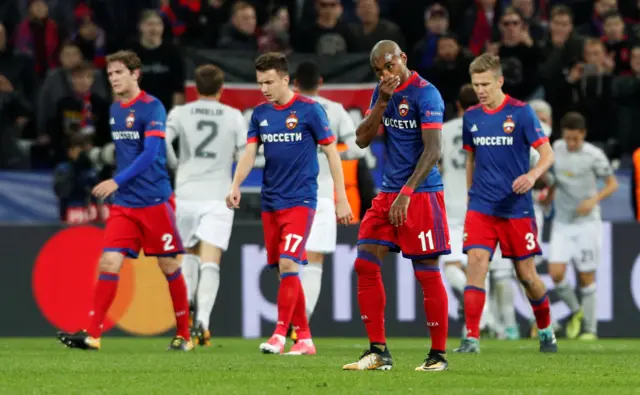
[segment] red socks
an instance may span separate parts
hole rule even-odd
[[[309,326],[308,319],[306,315],[306,300],[303,288],[300,282],[298,297],[297,295],[297,301],[292,316],[291,321],[296,331],[298,340],[303,340],[311,338],[311,334]]]
[[[281,279],[277,297],[278,319],[274,334],[286,337],[289,326],[294,316],[294,312],[298,306],[297,307],[298,298],[300,297],[304,298],[302,287],[298,272],[289,272],[280,274]],[[306,322],[305,302],[303,300],[302,305],[304,317]],[[300,321],[296,323],[300,326]],[[308,323],[307,325],[307,332],[308,330]]]
[[[100,338],[102,333],[103,322],[108,311],[115,298],[117,290],[119,277],[117,273],[100,272],[96,289],[94,295],[93,310],[89,313],[91,321],[88,331],[89,335],[95,338]]]
[[[480,322],[486,298],[486,293],[484,289],[472,286],[466,286],[464,293],[464,302],[465,322],[467,330],[467,337],[472,338],[479,339],[480,335]]]
[[[357,295],[361,316],[367,331],[370,343],[375,343],[386,344],[385,330],[384,325],[384,313],[386,302],[386,296],[381,274],[381,263],[375,255],[366,251],[358,251],[354,267],[357,274],[357,287],[358,291]]]
[[[551,323],[550,310],[550,306],[548,296],[546,292],[541,299],[537,300],[529,300],[533,310],[537,325],[538,329],[544,329],[549,327]]]
[[[421,264],[414,264],[414,273],[416,278],[420,284],[423,292],[424,309],[427,322],[427,327],[429,328],[432,344],[431,351],[436,352],[445,353],[448,333],[448,298],[439,269],[440,267]]]
[[[189,306],[186,283],[182,274],[181,267],[173,273],[166,276],[172,301],[176,319],[176,324],[177,328],[176,335],[188,340],[190,339],[189,318]]]

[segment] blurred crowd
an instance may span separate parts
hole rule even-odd
[[[521,100],[544,99],[552,106],[553,138],[559,137],[559,119],[568,111],[581,111],[588,119],[589,139],[603,146],[612,159],[631,153],[640,143],[635,127],[640,120],[640,1],[630,0],[390,0],[14,0],[0,3],[0,169],[35,169],[72,168],[78,160],[78,147],[82,147],[79,157],[91,156],[94,163],[106,154],[95,150],[110,143],[108,108],[112,100],[104,69],[106,54],[119,49],[132,49],[140,55],[143,65],[142,89],[158,97],[168,110],[183,103],[187,71],[183,48],[190,47],[213,50],[244,51],[249,56],[268,51],[307,53],[329,57],[352,53],[367,53],[379,39],[395,39],[408,54],[410,65],[439,88],[447,105],[447,117],[454,116],[458,87],[469,81],[468,66],[474,56],[486,51],[500,55],[504,70],[506,93]]]

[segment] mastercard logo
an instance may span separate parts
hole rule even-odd
[[[64,229],[58,232],[46,242],[39,252],[33,269],[32,280],[32,287],[34,298],[44,317],[55,327],[61,330],[72,332],[87,328],[90,320],[88,314],[92,307],[94,291],[97,281],[99,259],[102,253],[104,232],[101,228],[90,226],[79,226]],[[114,327],[135,335],[154,335],[163,334],[175,326],[175,317],[166,278],[157,265],[157,259],[141,254],[138,260],[126,259],[120,273],[116,298],[108,313],[104,325],[105,332]]]

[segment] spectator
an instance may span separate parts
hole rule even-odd
[[[448,32],[449,28],[449,15],[446,9],[439,4],[434,4],[425,11],[424,17],[424,21],[426,32],[424,36],[416,45],[413,50],[413,56],[410,60],[418,70],[424,71],[431,67],[436,56],[439,37]]]
[[[258,49],[258,45],[256,32],[257,26],[256,12],[254,6],[242,1],[233,4],[233,8],[230,22],[223,26],[220,34],[220,38],[218,44],[219,49],[248,51],[256,53]]]
[[[615,65],[614,72],[617,75],[631,74],[630,58],[632,46],[631,41],[625,33],[625,25],[621,15],[616,11],[609,11],[602,16],[605,35],[602,38],[608,53],[613,59]]]
[[[82,4],[75,9],[76,24],[77,30],[73,36],[73,40],[80,49],[85,60],[92,63],[96,68],[100,69],[105,66],[106,52],[106,39],[104,30],[95,24],[93,13],[90,8]]]
[[[497,53],[500,57],[504,76],[504,92],[517,99],[524,101],[541,97],[540,87],[539,66],[542,61],[543,54],[539,48],[535,46],[524,20],[519,12],[514,8],[508,7],[500,19],[501,40],[498,46]]]
[[[0,20],[4,26],[6,30],[6,37],[13,38],[15,30],[21,20],[21,16],[17,2],[11,1],[4,1],[0,3]]]
[[[74,22],[73,9],[79,2],[85,0],[43,0],[46,4],[49,11],[50,18],[56,22],[60,31],[60,37],[65,37],[74,30]],[[18,11],[22,17],[26,16],[29,12],[29,8],[33,0],[13,0],[8,2],[14,2],[18,3]]]
[[[474,56],[480,55],[489,43],[493,42],[495,38],[499,37],[499,32],[497,28],[497,23],[500,19],[501,10],[500,3],[496,0],[475,0],[475,7],[471,7],[464,16],[459,30],[460,32],[461,44],[468,47]]]
[[[184,93],[186,76],[184,63],[181,55],[178,50],[173,44],[163,41],[163,33],[164,27],[163,22],[158,12],[154,10],[146,10],[142,15],[139,23],[140,37],[130,48],[140,57],[142,64],[142,77],[140,83],[141,89],[158,98],[163,104],[167,112],[175,105],[180,105],[185,102]]]
[[[264,26],[263,31],[258,40],[259,53],[262,53],[276,51],[286,53],[290,53],[292,49],[290,42],[290,36],[289,32],[290,24],[290,19],[289,12],[286,7],[279,7],[276,11],[267,24]]]
[[[424,25],[425,18],[424,13],[427,8],[437,2],[442,3],[455,3],[455,1],[443,0],[412,0],[399,2],[399,0],[386,0],[387,6],[381,3],[383,11],[382,15],[387,18],[392,22],[401,27],[401,31],[407,46],[405,50],[412,50],[425,34]],[[387,13],[384,12],[385,8],[390,11]]]
[[[640,125],[640,45],[631,49],[630,62],[631,73],[614,79],[614,92],[616,96],[616,106],[617,110],[616,117],[618,121],[618,137],[623,153],[631,154],[634,148],[640,147],[640,133],[637,132],[637,125]]]
[[[0,169],[14,169],[27,167],[26,158],[23,152],[20,148],[19,139],[21,135],[21,130],[24,126],[28,110],[25,106],[21,98],[17,93],[10,81],[0,73]]]
[[[590,38],[585,41],[584,52],[584,63],[578,63],[572,68],[567,78],[568,82],[571,86],[573,97],[573,108],[586,116],[589,127],[588,141],[598,142],[602,144],[612,144],[615,139],[615,132],[617,128],[617,120],[614,115],[616,110],[612,92],[612,73],[614,68],[613,61],[606,53],[604,44],[598,39]]]
[[[93,10],[97,25],[101,27],[105,30],[108,41],[107,48],[107,52],[114,52],[121,49],[125,49],[131,38],[137,35],[139,26],[139,20],[141,15],[145,10],[152,9],[158,9],[160,4],[160,0],[92,0],[87,3]]]
[[[36,81],[32,62],[28,57],[18,53],[14,53],[12,46],[7,40],[7,35],[4,25],[0,24],[0,74],[4,75],[9,81],[17,93],[19,93],[30,106],[32,107],[36,88]]]
[[[47,4],[42,0],[32,0],[29,5],[29,13],[26,19],[21,22],[17,29],[15,39],[16,49],[30,56],[34,59],[35,70],[40,79],[46,75],[47,70],[57,67],[57,60],[56,55],[59,43],[58,30],[56,23],[49,17]]]
[[[180,40],[181,44],[191,45],[208,48],[216,48],[219,39],[220,27],[229,21],[229,18],[232,2],[223,0],[204,0],[197,2],[194,6],[190,3],[186,6],[181,5],[182,1],[175,0],[171,0],[171,9],[177,19],[183,22],[185,31]]]
[[[608,12],[617,10],[617,0],[595,0],[593,7],[593,15],[590,21],[579,28],[579,33],[586,36],[595,37],[600,37],[605,34],[603,24],[603,16]]]
[[[50,143],[47,148],[52,161],[52,166],[66,158],[66,153],[71,137],[79,134],[84,136],[89,141],[101,146],[110,140],[109,121],[109,109],[110,103],[91,91],[94,82],[95,74],[93,69],[90,65],[82,63],[71,70],[71,76],[72,90],[69,94],[62,97],[55,104],[55,108],[47,122],[47,132]]]
[[[423,75],[438,88],[445,103],[445,117],[448,119],[454,115],[455,111],[455,103],[457,99],[460,88],[463,84],[470,82],[469,67],[473,57],[468,50],[460,47],[457,38],[454,34],[444,34],[439,39],[437,43],[437,53],[432,67],[426,71]]]
[[[564,4],[552,7],[548,34],[542,44],[542,48],[544,60],[540,69],[540,75],[545,91],[545,98],[554,109],[552,122],[553,130],[560,132],[560,119],[569,110],[572,100],[572,91],[565,81],[570,69],[576,64],[582,61],[584,49],[584,39],[574,30],[572,10]]]
[[[401,48],[405,48],[404,38],[399,27],[395,24],[385,19],[380,19],[380,10],[378,0],[358,0],[356,8],[356,13],[361,23],[355,23],[351,25],[352,32],[359,46],[359,52],[369,52],[377,42],[385,39],[395,41]]]
[[[545,26],[541,22],[536,12],[534,0],[512,0],[512,6],[520,12],[526,26],[528,27],[529,33],[534,42],[538,43],[544,39],[546,32]]]
[[[97,184],[99,180],[97,172],[89,157],[87,150],[88,145],[82,135],[77,135],[72,137],[68,146],[65,152],[65,159],[54,169],[54,191],[59,201],[59,207],[60,219],[64,222],[71,224],[76,224],[87,223],[94,219],[97,213],[95,206],[90,204],[94,199],[91,195],[92,188]],[[90,213],[90,208],[93,208],[94,213]]]
[[[315,7],[318,15],[315,23],[307,27],[302,27],[294,44],[294,48],[297,52],[308,53],[315,53],[319,55],[333,55],[351,52],[356,52],[358,48],[354,38],[348,26],[339,19],[342,13],[342,6],[339,0],[315,0]]]

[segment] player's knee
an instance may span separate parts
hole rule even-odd
[[[114,273],[118,273],[121,267],[124,257],[121,253],[117,252],[105,252],[101,257],[99,263],[99,269],[101,272]]]
[[[549,274],[554,284],[558,284],[562,282],[564,280],[565,274],[565,265],[555,264],[550,264],[549,267]]]
[[[516,271],[518,279],[524,288],[528,290],[532,288],[534,284],[537,277],[537,273],[534,267],[532,271],[529,267],[517,267]]]
[[[281,273],[297,272],[298,270],[298,264],[292,260],[290,259],[284,258],[280,258],[278,266],[280,274]]]
[[[580,272],[578,275],[578,282],[580,287],[583,288],[591,285],[596,282],[595,281],[595,272]]]
[[[179,261],[174,257],[159,257],[158,260],[158,264],[162,272],[166,275],[172,274],[173,273],[177,270],[179,269],[180,265]]]
[[[357,254],[357,258],[354,267],[355,272],[359,275],[368,274],[373,273],[380,272],[381,268],[381,260],[375,253],[364,248],[359,248]]]
[[[479,266],[488,268],[490,257],[491,259],[491,253],[485,250],[477,248],[467,251],[468,266]]]

